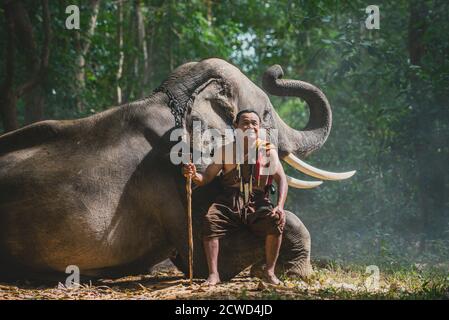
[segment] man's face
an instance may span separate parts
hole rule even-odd
[[[259,118],[255,113],[249,112],[245,113],[240,116],[239,121],[236,125],[236,129],[239,129],[245,132],[249,130],[247,133],[249,138],[257,138],[259,130],[260,124]]]

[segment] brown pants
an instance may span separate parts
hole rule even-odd
[[[247,227],[252,232],[259,236],[265,236],[269,234],[282,234],[283,230],[279,224],[279,217],[269,217],[274,207],[270,200],[268,195],[261,191],[256,190],[251,194],[249,203],[245,205],[243,198],[240,194],[239,189],[235,188],[225,188],[224,192],[216,200],[210,207],[207,213],[204,217],[203,224],[203,238],[220,238],[243,227]]]

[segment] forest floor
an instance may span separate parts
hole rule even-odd
[[[416,266],[393,270],[380,270],[377,287],[375,282],[376,270],[367,273],[365,267],[355,266],[341,266],[329,264],[320,268],[314,265],[314,275],[306,282],[298,279],[282,278],[284,284],[277,286],[268,285],[256,278],[249,277],[249,271],[245,270],[231,281],[220,284],[214,287],[201,286],[202,280],[196,280],[191,287],[182,273],[169,263],[162,263],[154,268],[150,274],[146,275],[125,277],[118,279],[105,279],[69,288],[60,283],[36,283],[28,281],[23,281],[15,283],[0,283],[0,300],[9,299],[449,299],[449,275],[448,271],[425,269]]]

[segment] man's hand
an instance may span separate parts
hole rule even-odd
[[[278,220],[277,224],[283,228],[284,228],[286,220],[285,215],[284,209],[282,207],[278,206],[276,206],[272,211],[272,212],[270,216]]]
[[[195,177],[197,173],[195,164],[193,163],[183,164],[183,174],[187,179],[187,177],[191,177],[193,178]]]
[[[222,164],[218,164],[218,165],[213,163],[209,165],[204,173],[201,173],[197,172],[197,169],[194,163],[187,163],[189,164],[184,164],[182,170],[184,176],[187,177],[191,177],[193,182],[198,186],[202,186],[208,183],[214,179],[222,168]]]

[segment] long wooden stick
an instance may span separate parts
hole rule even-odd
[[[187,216],[188,234],[189,256],[189,273],[190,285],[194,284],[193,283],[193,239],[192,216],[192,183],[191,185],[192,180],[191,176],[188,176],[186,181],[186,185],[187,207]]]

